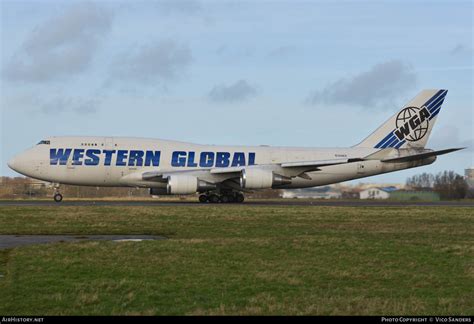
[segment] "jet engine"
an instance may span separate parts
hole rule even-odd
[[[202,192],[216,189],[216,185],[198,179],[197,177],[190,175],[171,175],[168,177],[167,190],[167,194],[174,194],[178,195],[183,194],[193,194],[197,192]]]
[[[240,182],[240,186],[245,189],[261,189],[277,187],[277,186],[289,184],[291,183],[291,178],[276,174],[272,171],[258,168],[250,168],[248,169],[244,169],[241,171]]]

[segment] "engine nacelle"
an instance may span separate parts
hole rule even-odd
[[[250,168],[248,169],[244,169],[241,171],[240,182],[240,186],[245,189],[263,189],[275,187],[282,185],[291,184],[291,179],[282,175],[276,174],[272,171],[259,168]]]
[[[216,185],[211,183],[200,180],[195,176],[189,175],[170,175],[168,178],[167,189],[167,194],[174,195],[178,195],[193,194],[197,192],[201,192],[216,189]]]
[[[198,181],[197,177],[188,175],[172,175],[168,177],[167,190],[168,194],[191,194],[197,192],[198,186]]]

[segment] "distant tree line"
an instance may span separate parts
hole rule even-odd
[[[439,194],[441,199],[462,199],[468,197],[468,184],[462,176],[452,171],[444,171],[437,174],[424,173],[417,175],[415,175],[407,179],[406,183],[407,187],[410,187],[415,190],[431,190]]]

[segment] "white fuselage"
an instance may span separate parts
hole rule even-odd
[[[368,156],[380,150],[373,148],[307,148],[291,147],[202,145],[165,140],[121,137],[52,137],[13,158],[9,163],[10,168],[30,177],[55,183],[92,186],[125,186],[159,188],[166,186],[163,182],[145,181],[135,175],[150,171],[167,172],[186,171],[198,175],[200,179],[211,183],[220,181],[219,175],[213,175],[208,171],[213,168],[229,168],[253,165],[277,165],[285,162],[326,160],[346,158],[356,158]],[[295,177],[291,183],[279,187],[284,188],[299,188],[323,185],[395,171],[432,163],[434,159],[413,162],[395,163],[386,163],[374,159],[358,162],[321,167],[318,171],[308,172],[309,178]]]

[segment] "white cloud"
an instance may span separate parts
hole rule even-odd
[[[255,96],[258,92],[256,87],[251,85],[245,80],[240,80],[230,85],[219,85],[214,87],[210,92],[208,96],[211,101],[218,102],[231,102],[231,103],[244,101],[249,99]]]
[[[71,97],[57,97],[42,103],[39,107],[40,112],[47,114],[56,114],[66,112],[73,112],[79,114],[90,114],[94,113],[98,111],[99,101],[96,99],[86,99]]]
[[[472,47],[464,45],[465,44],[458,44],[453,48],[451,49],[450,54],[453,56],[465,56],[470,58],[471,60],[472,58],[473,52],[474,52]]]
[[[122,55],[114,65],[112,73],[115,79],[118,77],[122,80],[129,80],[138,81],[147,84],[168,81],[178,78],[192,61],[192,51],[185,45],[179,44],[172,40],[166,40],[153,43],[139,48],[126,55]]]
[[[67,77],[85,71],[89,66],[99,46],[99,42],[109,31],[112,19],[111,13],[98,5],[91,3],[82,3],[69,8],[60,15],[51,18],[35,28],[30,34],[21,47],[10,60],[3,70],[4,77],[12,81],[35,82],[43,82]]]
[[[397,60],[387,61],[374,66],[369,70],[349,78],[342,78],[330,84],[323,89],[314,91],[307,99],[307,102],[311,104],[325,103],[330,104],[341,104],[358,105],[368,107],[373,107],[388,102],[393,99],[399,97],[414,86],[416,82],[416,75],[410,65]]]

